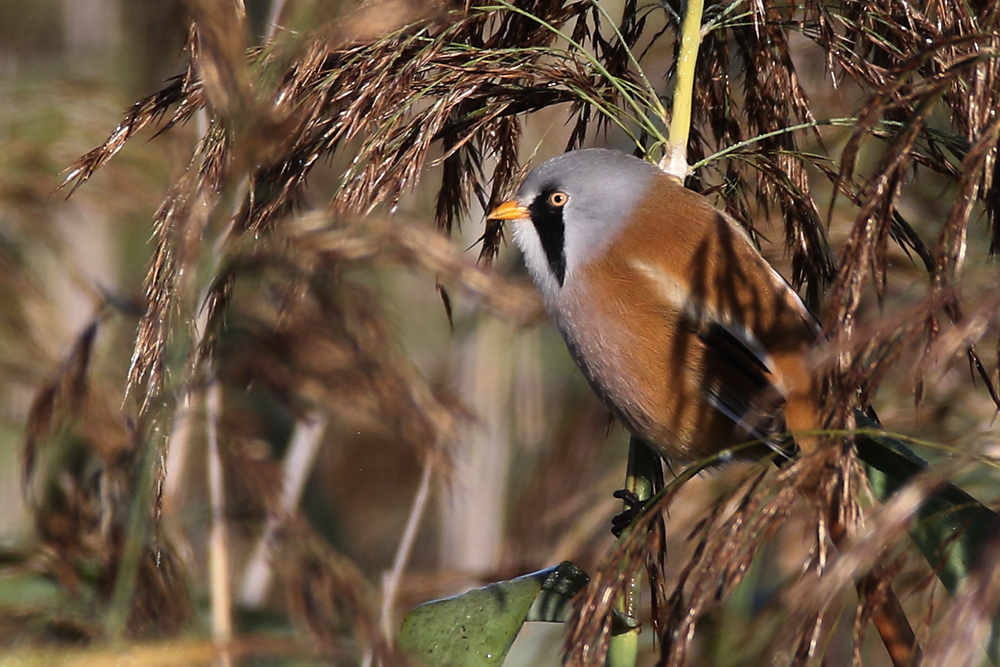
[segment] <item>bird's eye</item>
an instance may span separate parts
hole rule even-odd
[[[559,207],[563,207],[567,203],[569,198],[567,194],[563,192],[553,192],[549,197],[549,202],[552,206]]]

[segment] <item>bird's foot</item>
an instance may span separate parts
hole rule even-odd
[[[614,492],[613,496],[623,501],[625,506],[622,512],[612,518],[612,533],[619,538],[624,531],[645,508],[647,501],[641,499],[632,491],[625,489],[621,489]]]

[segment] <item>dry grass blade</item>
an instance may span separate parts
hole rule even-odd
[[[372,647],[377,664],[389,667],[409,665],[409,661],[395,650],[390,639],[383,636],[379,630],[378,613],[373,602],[378,598],[367,584],[363,576],[350,561],[335,552],[307,526],[300,522],[286,524],[278,540],[280,548],[275,561],[285,585],[286,596],[290,612],[301,623],[306,626],[320,645],[332,648],[339,646],[338,627],[345,622],[351,625],[364,646]]]
[[[773,479],[774,472],[763,469],[748,478],[732,499],[721,500],[714,510],[698,527],[692,538],[698,539],[696,551],[686,565],[671,594],[664,627],[670,628],[670,634],[661,638],[661,660],[670,666],[687,664],[695,635],[695,626],[701,618],[728,597],[743,580],[758,551],[786,519],[800,492],[800,486],[815,475],[827,463],[808,456],[783,470]],[[844,494],[837,483],[839,477],[826,474],[824,490],[816,497],[843,511]],[[810,551],[821,570],[825,570],[828,546],[825,525],[821,520],[816,535],[818,542]],[[790,631],[784,639],[794,645],[798,638],[809,638],[813,631],[820,632],[821,626],[816,622],[812,630],[802,627]],[[823,517],[830,513],[830,508],[813,507],[814,516]],[[808,626],[815,621],[815,615],[798,617]]]
[[[659,529],[662,513],[668,509],[682,485],[702,469],[697,465],[686,469],[651,504],[634,524],[628,537],[619,542],[598,568],[578,605],[566,643],[566,665],[587,665],[602,661],[612,629],[612,605],[622,586],[644,562],[653,565],[651,577],[661,588],[653,593],[660,600],[654,625],[663,630],[659,636],[661,665],[687,665],[698,620],[726,599],[743,580],[758,550],[785,520],[799,493],[799,486],[815,478],[817,467],[825,468],[828,462],[808,457],[778,473],[762,467],[750,475],[737,493],[716,503],[690,536],[695,543],[694,552],[682,569],[672,589],[661,575],[664,543]],[[822,495],[837,512],[847,512],[842,523],[853,524],[857,519],[857,511],[840,475],[826,475]],[[826,538],[821,525],[816,555],[823,566]],[[829,510],[817,507],[817,516],[825,516]]]
[[[216,353],[225,366],[223,378],[235,386],[264,386],[296,412],[303,412],[317,405],[334,414],[357,422],[360,417],[382,423],[417,449],[452,442],[455,422],[462,414],[459,408],[445,398],[439,398],[399,353],[367,291],[345,282],[333,290],[321,288],[316,282],[278,308],[262,300],[247,311],[233,313],[229,336],[217,344]]]
[[[337,210],[369,212],[379,205],[392,207],[402,193],[419,179],[435,142],[441,144],[443,169],[436,219],[447,230],[468,210],[470,195],[487,207],[515,181],[519,127],[513,116],[572,101],[577,120],[572,142],[583,136],[593,106],[607,110],[622,102],[615,88],[596,78],[580,54],[550,49],[557,28],[576,18],[572,39],[592,46],[608,74],[631,86],[629,50],[639,42],[646,19],[633,4],[626,7],[615,39],[603,37],[600,15],[594,6],[540,3],[524,13],[475,8],[444,25],[434,16],[371,41],[330,48],[329,41],[300,40],[292,58],[281,44],[271,44],[252,56],[261,73],[279,68],[274,96],[283,109],[295,109],[293,116],[249,123],[258,127],[274,121],[287,132],[281,144],[268,149],[250,176],[251,192],[237,218],[237,231],[258,231],[295,209],[312,166],[358,137],[365,137],[332,202]],[[807,283],[812,304],[835,270],[795,140],[777,130],[814,119],[788,47],[786,27],[798,24],[827,51],[830,63],[861,83],[879,86],[844,154],[841,179],[849,181],[859,142],[883,112],[898,108],[906,123],[866,191],[859,220],[834,296],[833,332],[856,308],[865,280],[863,267],[872,266],[877,293],[884,294],[887,232],[901,239],[895,207],[901,175],[915,158],[935,168],[948,166],[920,119],[930,112],[928,101],[937,96],[960,106],[959,123],[967,137],[977,138],[985,127],[996,64],[989,51],[996,39],[987,33],[948,36],[941,22],[930,21],[914,8],[883,7],[877,20],[848,7],[842,14],[808,3],[803,14],[753,4],[744,23],[723,15],[708,33],[700,66],[696,121],[711,129],[715,143],[733,143],[751,135],[764,136],[755,170],[757,202],[776,199],[784,220],[796,284]],[[102,148],[82,159],[68,179],[81,183],[138,129],[162,116],[172,102],[180,103],[172,124],[209,99],[213,107],[254,109],[238,39],[245,31],[234,24],[231,30],[208,31],[192,41],[193,61],[203,62],[201,80],[189,75],[136,108]],[[233,156],[220,136],[205,145],[203,170],[217,186],[225,179],[218,171]],[[160,303],[170,300],[171,286],[156,282],[171,273],[170,258],[160,255],[150,279],[151,307],[164,314]],[[214,29],[241,19],[218,3],[195,3],[195,17]],[[743,60],[743,100],[738,100],[728,77],[718,75],[734,57]],[[147,330],[138,359],[161,359],[165,340]],[[484,233],[483,257],[488,261],[499,246],[502,227],[492,224]],[[725,178],[739,190],[747,189],[751,179],[729,166]],[[490,188],[485,187],[484,159],[494,156],[500,161]],[[972,80],[976,94],[963,103],[954,93],[964,80]],[[132,382],[156,375],[155,363],[136,369]],[[913,155],[913,145],[920,137],[930,140],[928,156]],[[694,134],[691,155],[704,154],[706,136]],[[743,106],[746,120],[713,112]],[[743,220],[751,218],[748,208],[730,210]],[[885,58],[873,64],[864,59],[874,52]],[[984,180],[984,200],[996,198]],[[987,171],[994,161],[988,155],[979,165]],[[955,24],[971,20],[944,13]],[[915,75],[926,75],[924,83],[910,84]],[[871,225],[875,217],[897,223]],[[925,112],[911,116],[917,102]],[[847,27],[839,37],[833,25]],[[214,20],[225,8],[226,20]]]
[[[525,174],[521,143],[542,133],[526,117],[566,123],[566,148],[579,147],[604,131],[610,143],[634,141],[637,153],[656,155],[663,103],[655,73],[675,74],[667,62],[641,67],[673,50],[683,2],[672,0],[648,7],[626,0],[615,18],[598,2],[476,0],[464,3],[375,0],[352,8],[313,2],[289,3],[281,14],[286,22],[253,47],[252,25],[240,0],[187,0],[194,21],[186,47],[191,59],[184,73],[133,107],[101,146],[79,158],[62,184],[75,190],[140,133],[169,131],[203,109],[208,128],[155,216],[153,248],[126,389],[142,402],[138,428],[106,407],[115,390],[97,391],[87,375],[95,332],[88,331],[31,408],[24,477],[38,481],[49,442],[84,419],[114,427],[83,438],[109,485],[101,490],[72,475],[65,486],[68,510],[39,526],[65,587],[81,587],[82,578],[64,563],[96,551],[104,558],[100,585],[108,589],[128,538],[120,510],[132,497],[138,523],[152,524],[143,494],[130,486],[156,454],[155,427],[174,399],[203,387],[207,358],[227,390],[220,423],[220,452],[232,466],[231,505],[258,519],[276,507],[277,465],[254,451],[261,437],[249,398],[264,395],[284,416],[322,413],[331,425],[363,423],[418,453],[456,444],[457,425],[470,417],[455,398],[418,372],[385,315],[371,268],[415,269],[431,288],[452,291],[521,326],[542,318],[537,294],[479,268],[446,237],[478,207],[489,208],[508,195]],[[965,353],[999,405],[994,373],[976,353],[996,325],[996,301],[964,290],[976,213],[985,212],[994,250],[1000,247],[1000,120],[999,11],[988,3],[815,2],[781,5],[754,0],[747,3],[708,3],[697,81],[689,156],[709,156],[691,178],[696,190],[722,193],[725,208],[752,232],[762,216],[781,221],[795,283],[814,307],[828,300],[829,366],[836,366],[828,403],[838,425],[851,422],[854,407],[870,403],[893,369],[924,342],[914,384]],[[835,617],[858,580],[866,580],[854,617],[855,655],[896,571],[882,562],[925,492],[923,479],[871,520],[854,545],[834,553],[828,531],[861,526],[858,473],[853,457],[837,447],[828,460],[806,458],[778,470],[757,468],[731,493],[708,502],[707,515],[688,536],[693,553],[676,574],[666,564],[665,512],[692,471],[686,471],[602,563],[578,610],[567,644],[567,665],[600,663],[613,625],[612,602],[629,575],[645,565],[654,589],[654,620],[662,664],[690,664],[704,657],[693,637],[747,582],[748,571],[793,512],[802,490],[815,490],[803,581],[788,585],[762,615],[786,620],[769,645],[800,663],[821,661]],[[328,655],[355,657],[369,644],[383,664],[402,663],[379,627],[373,597],[361,573],[295,517],[274,538],[290,611]],[[180,559],[165,545],[159,565],[140,538],[136,597],[125,576],[118,579],[132,634],[160,628],[173,633],[192,612]],[[892,242],[917,257],[929,295],[908,308],[895,306]],[[909,195],[927,179],[953,196],[946,219],[911,212]],[[581,471],[593,448],[554,453],[538,477]],[[960,598],[954,618],[971,619],[995,599],[995,586],[983,578],[980,598]],[[395,210],[418,183],[428,187],[417,198],[438,231]],[[503,225],[494,220],[485,226],[479,260],[488,264],[503,246]],[[562,479],[525,500],[524,515],[558,501],[569,483]],[[868,292],[896,312],[870,328],[858,323]],[[850,217],[854,222],[839,256],[829,245]],[[824,105],[841,96],[852,106],[822,120]],[[859,104],[855,131],[839,135],[825,126],[843,126]],[[528,562],[519,544],[508,549],[508,564]],[[812,72],[812,56],[822,57],[828,72]],[[833,189],[827,217],[818,207]]]
[[[166,127],[169,127],[190,117],[196,108],[201,106],[200,85],[193,82],[193,68],[185,74],[177,76],[171,79],[168,86],[136,103],[125,115],[124,119],[112,132],[102,145],[93,149],[81,157],[69,168],[59,189],[72,185],[70,195],[90,179],[97,170],[113,158],[135,134],[148,127],[157,125],[172,107],[179,105]]]
[[[126,394],[141,388],[140,398],[143,412],[160,398],[164,379],[167,349],[179,309],[178,297],[191,289],[182,280],[186,267],[193,265],[201,249],[216,184],[203,177],[195,169],[190,169],[171,190],[156,216],[157,243],[146,280],[146,308],[140,321],[139,330],[129,369],[129,377]]]
[[[222,375],[235,386],[266,386],[299,413],[319,404],[341,416],[369,415],[390,426],[411,445],[423,449],[430,443],[451,443],[456,423],[466,415],[450,399],[438,396],[400,353],[369,290],[348,278],[352,267],[391,264],[424,269],[431,287],[433,276],[479,300],[498,315],[520,323],[538,320],[541,310],[535,292],[480,269],[441,235],[399,222],[332,224],[327,214],[302,215],[295,226],[286,226],[281,242],[266,248],[253,243],[242,252],[233,251],[220,268],[216,293],[224,291],[237,308],[210,301],[204,345],[214,351]]]
[[[966,154],[961,164],[958,191],[948,219],[942,227],[938,241],[935,282],[940,286],[946,285],[958,277],[966,251],[968,221],[977,200],[986,200],[980,195],[989,189],[989,184],[984,181],[984,174],[989,173],[990,162],[997,160],[997,143],[1000,136],[1000,119],[994,119],[984,130]]]
[[[363,224],[314,226],[315,222],[327,222],[326,215],[313,220],[304,219],[303,232],[295,238],[293,248],[304,252],[302,266],[318,269],[324,263],[343,264],[347,265],[381,259],[404,266],[417,267],[440,278],[443,282],[457,286],[481,301],[499,316],[522,325],[539,321],[543,316],[540,302],[536,292],[524,284],[514,283],[500,276],[475,266],[443,236],[402,222],[394,223],[367,222]]]
[[[957,325],[948,330],[950,344],[946,353],[942,347],[931,354],[939,334],[936,327],[934,333],[928,333],[929,321],[936,318],[939,312],[952,306],[956,297],[953,291],[944,288],[934,292],[901,312],[881,319],[877,324],[859,328],[845,348],[833,342],[826,352],[826,358],[818,362],[820,367],[828,369],[837,363],[842,363],[836,375],[837,388],[832,391],[834,395],[847,394],[851,397],[840,405],[841,414],[848,414],[858,400],[861,405],[870,405],[883,379],[908,353],[913,354],[915,344],[925,338],[925,351],[920,362],[915,368],[916,373],[923,374],[929,370],[928,366],[962,353],[968,345],[979,339],[986,330],[986,324],[993,316],[998,302],[996,298],[981,303],[970,316],[955,320]],[[854,395],[860,387],[860,394]]]
[[[887,269],[886,242],[890,231],[889,222],[896,218],[895,201],[913,157],[913,145],[925,131],[925,125],[933,109],[933,102],[953,88],[960,79],[991,61],[977,52],[957,58],[932,77],[911,86],[903,86],[904,77],[897,73],[888,89],[872,98],[844,152],[841,175],[851,172],[865,128],[871,128],[877,115],[883,113],[886,101],[891,98],[894,107],[910,110],[910,116],[875,169],[875,175],[868,187],[845,251],[839,278],[832,292],[832,307],[828,322],[828,330],[832,336],[852,336],[851,325],[861,300],[869,270],[874,280],[876,296],[884,298]],[[995,148],[995,126],[988,127],[985,135],[976,139],[976,149],[967,153],[963,162],[959,190],[948,221],[942,229],[936,256],[930,266],[935,285],[939,285],[956,271],[964,246],[968,220],[988,157]],[[997,398],[991,379],[976,355],[974,346],[970,346],[969,353],[991,396]],[[946,309],[954,322],[962,318],[956,300]],[[906,62],[901,71],[910,72],[925,60],[926,56]],[[949,45],[978,44],[981,39],[950,40]],[[934,330],[932,325],[927,330],[931,336]],[[854,391],[845,386],[843,391]]]
[[[370,212],[380,205],[392,207],[404,191],[416,183],[436,142],[442,147],[443,179],[438,197],[437,224],[448,230],[466,211],[473,194],[485,208],[510,188],[518,158],[519,125],[513,116],[561,103],[600,100],[608,110],[616,107],[617,89],[600,80],[580,54],[550,48],[557,35],[542,25],[560,26],[575,16],[583,20],[585,9],[551,4],[535,18],[494,8],[474,9],[445,25],[430,18],[363,43],[332,43],[321,34],[296,40],[293,50],[278,40],[250,53],[255,68],[250,70],[241,55],[242,20],[227,3],[195,3],[196,26],[203,26],[190,40],[192,70],[161,93],[142,102],[102,146],[81,159],[65,182],[82,183],[140,129],[161,119],[173,103],[178,106],[167,126],[188,118],[193,110],[207,104],[217,114],[186,175],[177,182],[157,216],[157,247],[147,281],[147,312],[141,326],[130,374],[130,388],[142,388],[144,406],[162,390],[165,356],[176,311],[192,289],[178,278],[197,263],[199,244],[221,213],[216,207],[230,195],[242,169],[250,163],[249,192],[235,218],[232,239],[272,229],[301,202],[306,180],[315,165],[361,138],[360,147],[330,203],[338,211]],[[500,227],[490,226],[484,239],[484,257],[499,246]],[[489,189],[485,184],[484,158],[497,157],[500,168]],[[216,281],[219,291],[208,296],[212,304],[227,304],[224,281]],[[257,100],[270,89],[253,78],[267,78],[274,103]]]
[[[122,552],[128,508],[134,489],[131,466],[138,447],[134,422],[120,407],[121,394],[91,375],[98,335],[111,317],[95,319],[78,337],[56,376],[37,391],[30,412],[25,444],[23,478],[25,487],[31,491],[40,543],[33,568],[50,575],[68,592],[91,596],[101,605],[107,605]],[[124,623],[129,636],[172,635],[180,631],[192,614],[184,566],[167,540],[161,541],[156,558],[148,548],[143,552]],[[51,619],[40,613],[36,620],[40,633],[61,623],[60,610]],[[96,636],[101,631],[91,626],[86,631]]]
[[[191,60],[198,63],[198,74],[207,103],[215,116],[230,120],[242,117],[256,118],[247,65],[244,54],[247,46],[244,40],[247,34],[246,13],[241,0],[235,3],[230,0],[188,0],[192,15]]]
[[[910,150],[920,131],[923,123],[932,108],[930,104],[923,104],[921,113],[915,116],[902,134],[897,137],[889,151],[884,155],[876,169],[877,176],[869,187],[846,245],[839,278],[832,291],[828,329],[831,335],[851,336],[850,323],[854,318],[862,296],[862,291],[870,270],[876,285],[876,292],[880,298],[884,295],[886,271],[886,246],[889,228],[903,175],[910,164]],[[845,150],[844,166],[850,163],[850,145]],[[856,132],[852,142],[863,136]],[[936,90],[939,94],[943,85]]]
[[[87,377],[93,344],[99,324],[95,321],[83,331],[76,341],[71,352],[56,377],[45,384],[36,394],[28,414],[23,453],[22,484],[26,490],[33,473],[42,441],[52,436],[65,420],[78,415],[87,393]]]

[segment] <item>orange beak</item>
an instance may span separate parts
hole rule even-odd
[[[501,204],[495,208],[486,216],[487,220],[513,220],[528,219],[530,216],[529,210],[514,200],[510,200]]]

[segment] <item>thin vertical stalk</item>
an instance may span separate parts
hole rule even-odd
[[[265,41],[270,41],[273,37],[278,25],[285,4],[285,0],[273,0],[269,9],[266,26],[266,34]]]
[[[690,130],[693,101],[694,74],[702,38],[701,25],[704,5],[703,0],[689,0],[682,26],[681,46],[678,59],[676,81],[669,130],[667,151],[660,163],[661,169],[683,181],[689,172],[686,151]]]
[[[165,516],[179,513],[183,501],[184,481],[183,475],[192,445],[193,429],[191,423],[194,414],[195,394],[194,389],[187,389],[175,408],[164,454],[163,506]],[[200,308],[195,319],[195,336],[199,346],[203,340],[207,325],[208,312],[206,308]],[[203,107],[196,111],[194,118],[197,136],[203,140],[207,132],[209,122],[207,112]],[[213,246],[212,255],[216,264],[221,255],[224,235],[220,235]],[[199,294],[198,303],[205,303],[208,287]]]
[[[211,519],[209,549],[209,565],[213,639],[220,651],[220,664],[227,667],[232,663],[228,649],[228,645],[232,638],[232,607],[230,575],[230,558],[226,512],[223,468],[219,448],[218,425],[221,413],[221,390],[218,382],[213,379],[205,392],[208,477]]]
[[[380,623],[384,634],[390,638],[394,632],[392,620],[392,610],[398,591],[401,579],[412,552],[418,528],[423,517],[430,495],[431,481],[435,458],[433,453],[427,456],[419,484],[404,531],[395,555],[393,565],[384,580]]]
[[[426,459],[418,487],[404,531],[395,555],[392,568],[383,579],[382,602],[380,614],[380,624],[381,630],[386,639],[391,639],[395,634],[392,610],[398,594],[399,585],[411,555],[420,523],[425,513],[430,494],[432,475],[436,456],[432,452]],[[366,653],[362,662],[362,667],[370,667],[375,653],[370,649]]]
[[[242,605],[251,608],[259,607],[265,602],[274,575],[271,565],[271,549],[276,532],[282,524],[297,508],[323,439],[328,423],[328,417],[317,411],[298,420],[282,465],[282,491],[277,512],[269,514],[264,530],[245,569],[239,598]]]
[[[504,535],[504,512],[509,491],[508,482],[512,453],[511,431],[502,415],[507,414],[512,400],[513,379],[511,337],[508,325],[492,320],[485,320],[478,326],[474,336],[464,343],[458,381],[464,404],[477,415],[476,421],[464,423],[461,437],[462,446],[453,452],[455,470],[460,471],[452,501],[442,504],[443,520],[441,535],[441,566],[468,573],[490,571],[498,562]]]
[[[183,473],[187,464],[187,458],[190,449],[189,444],[192,433],[192,422],[194,417],[191,401],[191,396],[188,392],[181,398],[173,417],[167,447],[167,453],[165,457],[165,478],[163,482],[163,512],[165,516],[173,516],[179,512],[183,490]]]
[[[642,580],[641,570],[637,570],[636,574],[628,581],[625,589],[616,602],[616,608],[622,616],[630,621],[630,630],[613,636],[610,641],[607,662],[608,667],[632,667],[637,663],[640,628],[638,622]],[[656,454],[639,439],[633,436],[630,438],[625,487],[641,503],[649,500],[653,494],[654,482],[659,461]],[[629,530],[625,530],[619,539],[623,540],[629,535]],[[622,563],[621,567],[627,570],[628,563]],[[630,509],[630,503],[625,502],[626,511]]]
[[[154,497],[154,472],[162,462],[163,449],[165,445],[159,426],[160,415],[156,415],[149,427],[150,436],[140,441],[149,443],[142,448],[137,467],[132,505],[129,510],[128,526],[108,611],[104,624],[105,635],[110,641],[122,640],[127,630],[141,561],[148,555],[147,547],[151,529],[150,515]]]

